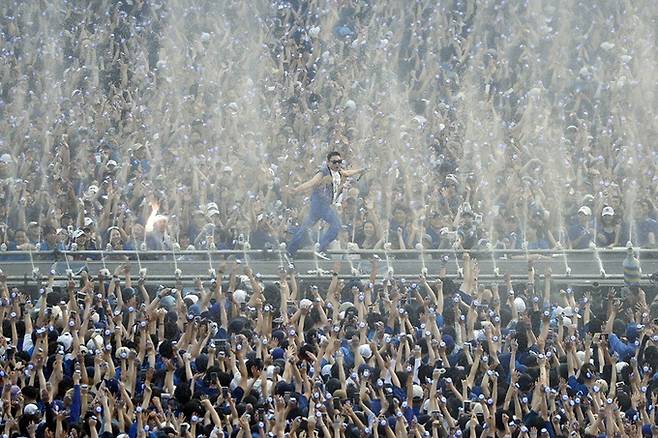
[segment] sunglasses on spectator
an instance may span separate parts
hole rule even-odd
[[[343,160],[341,159],[337,160],[331,160],[331,163],[334,164],[342,164]]]

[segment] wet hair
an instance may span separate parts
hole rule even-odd
[[[246,362],[246,365],[249,377],[253,377],[253,373],[251,369],[252,367],[256,367],[259,371],[263,369],[263,361],[259,358],[254,358],[253,360],[251,359]]]
[[[191,391],[189,386],[186,382],[182,382],[176,386],[173,396],[180,405],[186,405],[190,401],[191,397]]]
[[[191,399],[183,405],[182,411],[189,422],[194,412],[201,419],[205,414],[205,409],[198,399]]]
[[[332,151],[327,154],[327,161],[330,161],[332,157],[337,156],[341,156],[341,154],[337,151]]]
[[[167,340],[165,340],[159,345],[158,349],[160,356],[164,358],[169,359],[173,358],[174,354],[173,347],[171,341]]]
[[[274,309],[278,309],[280,307],[281,293],[280,288],[273,284],[267,284],[264,289],[262,294],[265,298],[266,303],[269,303]]]

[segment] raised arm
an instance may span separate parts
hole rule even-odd
[[[317,186],[321,183],[322,179],[322,174],[318,172],[314,176],[314,177],[307,181],[295,187],[290,188],[291,193],[297,193],[306,191],[311,189]]]

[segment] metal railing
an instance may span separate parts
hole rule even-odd
[[[502,249],[498,248],[484,249],[473,249],[469,250],[459,249],[359,249],[352,250],[344,249],[326,251],[328,255],[376,255],[383,254],[413,256],[430,255],[461,255],[468,253],[473,255],[492,254],[523,256],[529,255],[558,256],[576,254],[581,255],[588,254],[595,258],[597,253],[601,255],[627,253],[627,247],[610,247],[593,249]],[[8,251],[0,252],[0,261],[7,257],[22,255],[40,258],[64,256],[77,256],[81,255],[105,257],[113,255],[140,256],[174,256],[178,257],[195,255],[204,256],[239,256],[243,255],[254,256],[277,255],[283,251],[276,249],[251,249],[245,250],[235,249],[233,250],[148,250],[144,251],[140,250],[80,250]],[[641,255],[652,255],[658,257],[658,248],[634,248],[635,253]],[[314,251],[307,250],[299,250],[295,259],[314,259]]]
[[[410,278],[418,275],[424,269],[430,278],[436,277],[440,269],[445,269],[448,277],[458,279],[462,276],[461,267],[463,254],[468,253],[478,261],[481,281],[499,281],[504,273],[510,273],[515,280],[527,278],[527,260],[534,260],[539,275],[547,265],[551,267],[554,281],[572,284],[579,283],[586,284],[596,282],[602,284],[623,282],[623,260],[626,256],[626,247],[576,250],[565,249],[541,250],[497,249],[483,250],[426,250],[416,249],[338,250],[327,253],[333,260],[326,261],[316,257],[312,251],[300,250],[294,260],[299,278],[314,279],[328,278],[336,260],[341,260],[339,275],[343,278],[368,278],[375,254],[378,258],[379,279],[389,275]],[[278,278],[280,266],[288,267],[288,260],[282,247],[271,250],[222,250],[156,251],[18,251],[0,252],[0,267],[10,281],[25,284],[54,270],[56,279],[67,279],[67,269],[77,272],[84,268],[94,274],[104,267],[111,270],[124,263],[131,264],[135,277],[143,266],[148,270],[148,282],[163,282],[174,281],[178,278],[187,282],[200,278],[209,279],[211,270],[217,268],[228,259],[243,260],[265,280]],[[658,272],[658,249],[641,248],[636,250],[644,272],[642,282],[648,285],[651,274]]]

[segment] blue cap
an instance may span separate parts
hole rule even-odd
[[[281,359],[284,358],[285,351],[282,348],[278,347],[276,348],[274,348],[271,353],[273,360]]]
[[[442,335],[442,340],[446,345],[446,350],[449,354],[454,349],[455,343],[453,337],[447,334]]]
[[[639,326],[639,325],[635,323],[631,323],[627,325],[626,332],[626,337],[631,341],[633,341],[639,336],[641,328],[643,328],[643,326]]]

